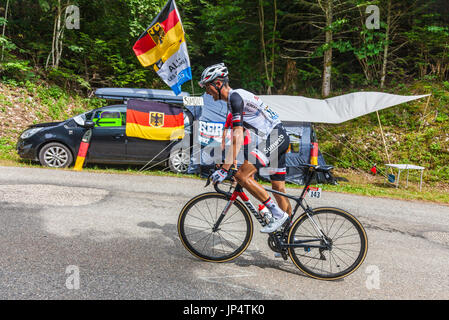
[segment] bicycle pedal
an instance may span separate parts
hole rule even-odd
[[[288,258],[286,253],[283,253],[275,252],[274,255],[275,258],[282,258],[286,261]]]
[[[286,262],[288,259],[286,252],[282,251],[284,252],[281,252],[282,257]]]

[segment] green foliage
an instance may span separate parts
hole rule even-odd
[[[408,31],[404,32],[404,35],[408,40],[413,49],[410,56],[406,59],[415,65],[414,68],[420,77],[429,80],[443,80],[447,72],[447,66],[449,63],[449,28],[445,25],[437,25],[435,21],[437,21],[440,15],[437,13],[423,15],[422,17],[414,19],[414,23]]]
[[[367,60],[368,65],[372,65],[376,63],[375,57],[377,57],[384,50],[385,40],[385,34],[374,29],[368,29],[364,28],[360,31],[360,35],[364,38],[364,42],[358,47],[353,47],[350,45],[348,45],[348,50],[352,50],[357,58],[360,60],[365,59]]]
[[[90,84],[84,79],[80,76],[76,74],[71,70],[66,68],[61,67],[57,69],[51,69],[48,74],[47,77],[55,83],[61,85],[65,88],[71,88],[71,84],[77,84],[79,88],[86,89],[91,89]]]
[[[242,0],[227,1],[219,0],[216,4],[203,2],[206,8],[202,12],[200,20],[204,26],[204,44],[209,48],[207,53],[216,58],[215,62],[223,61],[228,64],[231,74],[231,80],[235,83],[242,83],[258,91],[262,89],[264,85],[262,81],[262,75],[263,70],[258,62],[260,59],[260,31],[257,24],[257,6],[253,3]],[[213,62],[208,59],[208,64]],[[206,67],[205,63],[202,67]]]
[[[132,37],[138,37],[149,25],[151,21],[151,17],[155,17],[162,8],[166,2],[165,0],[148,0],[144,1],[138,0],[120,0],[126,7],[129,10],[130,14],[128,22],[129,26],[129,35]],[[179,6],[179,0],[178,3]]]
[[[291,93],[320,92],[323,53],[332,46],[333,52],[333,90],[341,90],[379,83],[379,66],[386,41],[386,0],[374,1],[345,0],[334,4],[333,22],[326,28],[323,8],[316,1],[296,0],[276,1],[277,11],[274,10],[275,0],[252,1],[236,0],[178,0],[177,5],[181,15],[187,39],[194,77],[195,91],[199,91],[196,81],[205,66],[222,61],[230,66],[232,86],[241,86],[258,93],[265,93],[267,86],[273,86],[275,92],[283,89],[288,57],[301,50],[311,51],[309,58],[296,60],[295,83],[289,86]],[[96,0],[80,0],[69,2],[79,6],[81,15],[81,30],[64,30],[61,61],[58,69],[42,71],[51,49],[57,0],[24,1],[10,1],[10,21],[0,17],[0,27],[7,22],[6,36],[0,39],[5,56],[0,69],[3,80],[19,84],[34,77],[42,77],[68,89],[86,93],[100,86],[118,86],[167,88],[151,68],[145,69],[138,62],[131,47],[165,4],[167,0]],[[395,34],[388,43],[401,49],[393,52],[394,64],[388,65],[387,72],[391,82],[413,77],[431,80],[448,80],[448,36],[447,17],[439,14],[442,5],[437,1],[407,0],[400,3],[394,2],[394,12],[405,12],[395,25]],[[362,24],[366,17],[364,10],[368,4],[375,4],[381,7],[381,29],[369,30]],[[326,31],[333,31],[334,40],[327,44],[322,40]],[[264,61],[262,39],[265,43],[266,61]],[[263,8],[263,35],[261,28],[261,12]]]
[[[203,93],[196,83],[205,66],[222,61],[229,66],[231,87],[241,87],[260,94],[265,93],[268,86],[272,86],[274,94],[302,95],[320,98],[324,52],[332,47],[332,95],[364,90],[379,91],[380,74],[385,46],[390,45],[385,92],[406,95],[432,93],[432,99],[427,108],[425,101],[409,103],[379,112],[379,116],[386,133],[388,147],[394,160],[420,163],[428,167],[434,179],[449,179],[448,137],[444,135],[449,129],[449,20],[444,1],[428,0],[392,1],[394,23],[387,25],[387,0],[372,1],[356,0],[333,1],[335,10],[332,24],[326,27],[325,13],[317,0],[276,0],[277,11],[274,10],[275,0],[250,1],[240,0],[177,0],[185,32],[192,66],[195,93]],[[0,78],[3,84],[25,88],[44,108],[36,111],[37,119],[60,119],[103,105],[103,99],[87,99],[97,87],[139,87],[169,89],[151,68],[142,68],[132,49],[135,42],[150,24],[167,0],[79,0],[70,2],[79,6],[81,15],[80,30],[64,29],[61,60],[58,68],[44,68],[52,46],[57,0],[21,1],[10,1],[10,17],[0,17],[0,28],[5,27],[5,36],[0,36],[0,44],[3,58],[0,62]],[[387,162],[376,113],[351,121],[350,125],[328,128],[326,132],[319,131],[322,151],[326,153],[326,160],[341,167],[368,170],[373,163],[381,164]],[[379,30],[368,30],[364,24],[366,18],[365,9],[368,4],[377,4],[381,9],[381,23]],[[325,45],[325,31],[332,31],[334,40]],[[0,105],[6,110],[11,102],[0,96]],[[386,39],[387,26],[392,28],[388,43]],[[191,85],[186,83],[182,89],[190,91]],[[273,79],[266,77],[267,70],[274,75]],[[265,24],[261,25],[261,8]],[[265,60],[262,39],[265,45]]]
[[[36,77],[32,67],[30,67],[30,61],[24,60],[17,57],[14,53],[15,50],[17,50],[17,46],[8,37],[0,35],[0,43],[3,58],[0,62],[0,78],[4,81],[8,82],[8,81],[12,84],[18,84]],[[5,22],[4,18],[2,22]]]
[[[14,143],[11,138],[5,137],[0,137],[0,153],[3,154],[9,154],[15,151],[14,144]]]

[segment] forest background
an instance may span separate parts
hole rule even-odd
[[[406,95],[431,93],[431,97],[371,114],[340,125],[315,125],[321,149],[327,162],[340,168],[366,172],[375,164],[386,174],[385,163],[415,163],[426,167],[425,181],[431,184],[449,183],[449,4],[447,0],[383,0],[373,1],[349,0],[176,0],[186,34],[194,81],[183,85],[183,90],[197,94],[203,93],[197,84],[201,73],[206,66],[222,61],[229,67],[231,87],[241,87],[259,94],[284,94],[323,98],[359,91],[379,91]],[[25,126],[39,122],[60,120],[105,103],[92,97],[95,89],[101,87],[133,87],[169,89],[151,68],[142,68],[132,50],[134,43],[165,4],[166,0],[0,0],[0,158],[16,159],[14,147],[18,136]]]

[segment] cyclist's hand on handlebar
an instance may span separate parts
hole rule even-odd
[[[220,169],[215,171],[210,177],[213,183],[214,184],[219,183],[226,179],[226,176],[227,178],[229,172],[226,170],[222,168]]]
[[[205,187],[206,187],[212,182],[216,185],[224,180],[228,179],[231,181],[235,181],[234,179],[234,175],[238,170],[239,169],[235,166],[232,166],[228,171],[224,169],[223,168],[224,174],[222,171],[222,175],[226,174],[225,175],[225,177],[223,180],[221,176],[218,182],[213,180],[213,176],[219,171],[222,169],[220,165],[216,165],[215,168],[215,170],[213,169],[210,170],[210,173],[207,179],[207,181]]]

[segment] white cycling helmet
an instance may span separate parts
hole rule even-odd
[[[216,64],[208,67],[204,70],[201,76],[201,80],[199,82],[200,87],[203,88],[206,84],[218,79],[222,80],[226,82],[228,81],[228,70],[224,63],[219,63],[221,64]]]

